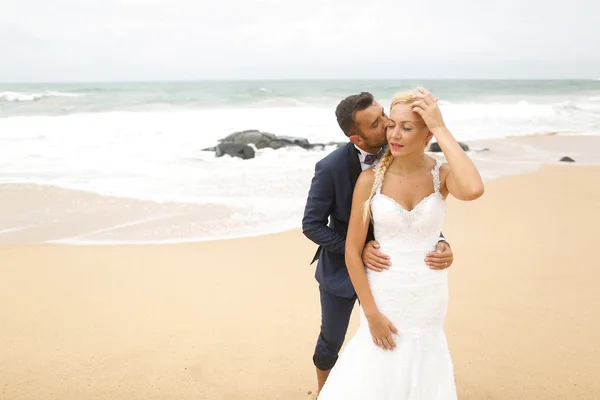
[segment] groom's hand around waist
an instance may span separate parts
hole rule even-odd
[[[444,241],[439,241],[436,246],[436,250],[427,254],[425,261],[430,268],[436,270],[442,270],[447,268],[452,265],[454,259],[452,250],[448,243]]]
[[[364,265],[368,268],[374,271],[379,272],[386,270],[391,266],[390,257],[384,253],[379,250],[380,246],[378,242],[374,240],[367,243],[363,249],[362,258]]]

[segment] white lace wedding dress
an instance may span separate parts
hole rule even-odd
[[[381,185],[371,202],[376,240],[380,243],[382,251],[390,256],[392,265],[389,270],[378,272],[367,270],[368,280],[378,309],[391,320],[399,332],[394,338],[397,346],[393,351],[385,350],[375,345],[371,336],[368,323],[361,309],[360,316],[360,327],[339,358],[318,398],[318,400],[453,400],[457,398],[451,358],[443,328],[448,299],[447,270],[432,270],[424,262],[425,255],[435,249],[441,231],[446,209],[445,201],[439,190],[440,185],[439,170],[441,164],[438,160],[433,170],[434,192],[419,203],[410,211],[405,210],[394,200],[381,193]]]

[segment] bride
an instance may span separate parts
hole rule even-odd
[[[478,170],[446,127],[436,101],[427,90],[420,88],[416,91],[400,94],[393,99],[390,109],[390,124],[387,130],[388,149],[377,167],[365,170],[359,178],[354,191],[345,256],[350,277],[361,304],[360,327],[348,344],[318,396],[319,400],[448,400],[457,398],[451,358],[443,328],[448,298],[447,270],[434,270],[428,267],[423,257],[436,246],[446,211],[445,198],[450,194],[460,200],[475,200],[483,194],[484,186]],[[380,250],[390,256],[392,268],[375,274],[364,268],[361,255],[371,217],[374,225],[375,238],[381,246]],[[425,154],[425,149],[434,135],[448,161],[446,165]]]

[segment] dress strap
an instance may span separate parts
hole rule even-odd
[[[440,188],[440,167],[442,166],[442,162],[436,159],[436,163],[434,167],[431,172],[433,176],[434,191],[439,194]]]

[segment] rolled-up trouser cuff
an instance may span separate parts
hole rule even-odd
[[[332,369],[337,361],[338,357],[339,356],[322,356],[315,354],[313,357],[313,362],[316,367],[320,370],[324,371],[328,371]]]

